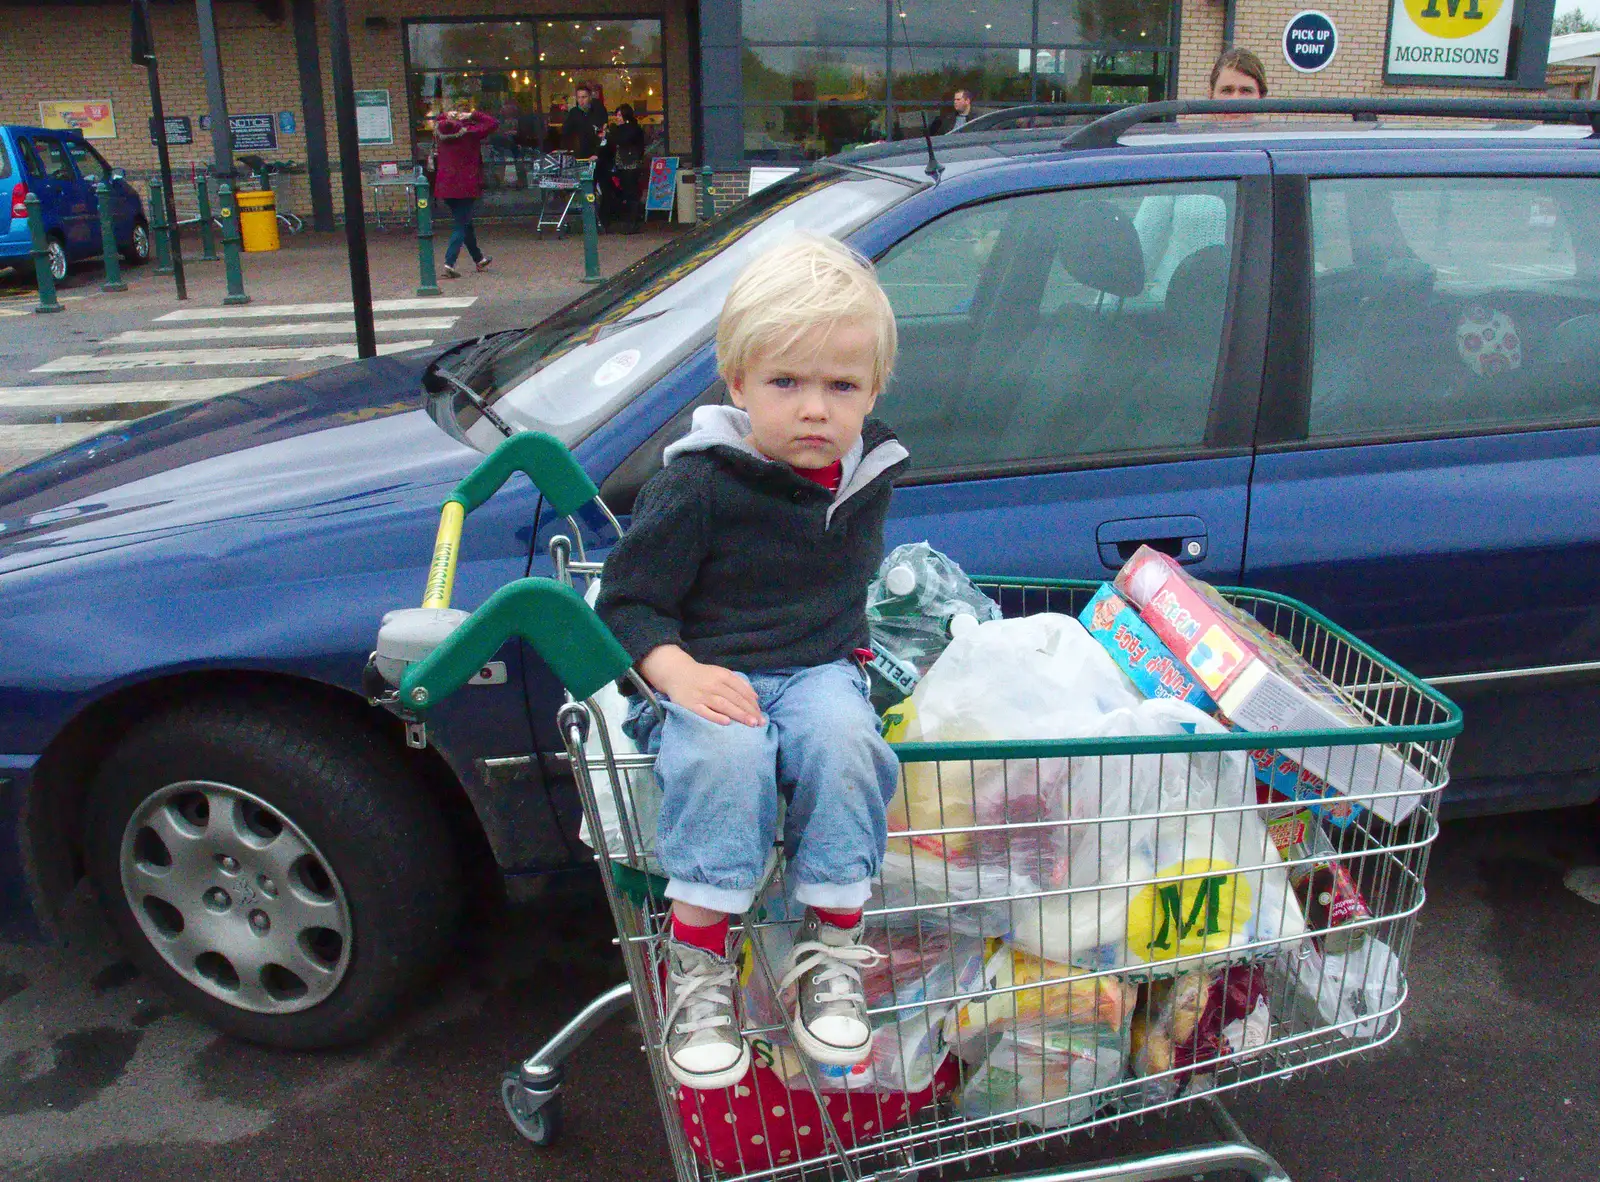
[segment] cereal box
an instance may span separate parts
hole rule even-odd
[[[1175,658],[1169,649],[1133,608],[1122,599],[1110,584],[1103,584],[1079,616],[1080,622],[1107,651],[1145,698],[1173,698],[1187,702],[1208,713],[1215,713],[1215,703],[1187,668]]]

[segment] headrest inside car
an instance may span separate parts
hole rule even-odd
[[[1141,243],[1131,217],[1126,217],[1107,201],[1091,200],[1076,203],[1068,215],[1058,240],[1057,254],[1062,266],[1074,280],[1092,289],[1121,297],[1131,297],[1141,293],[1145,284],[1145,271]]]

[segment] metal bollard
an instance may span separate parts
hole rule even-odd
[[[149,184],[149,194],[148,213],[152,237],[155,248],[155,266],[152,273],[159,275],[172,275],[174,271],[170,248],[164,191],[159,178],[153,178]]]
[[[713,171],[709,165],[703,165],[699,170],[698,176],[697,193],[699,208],[699,220],[704,221],[711,221],[715,216],[715,205],[712,191]]]
[[[430,188],[424,175],[418,175],[415,186],[419,271],[419,285],[416,290],[417,297],[439,296],[441,291],[437,283],[434,254],[434,244],[433,215]]]
[[[104,269],[104,279],[100,290],[107,292],[128,291],[128,284],[122,279],[119,254],[116,241],[112,205],[112,190],[108,183],[102,179],[96,186],[102,242],[102,250]]]
[[[201,173],[195,180],[199,227],[202,249],[199,261],[220,261],[216,249],[211,206],[209,195],[209,174]]]
[[[595,161],[589,160],[583,163],[580,173],[580,193],[582,200],[581,210],[584,242],[584,258],[585,272],[581,282],[593,285],[602,281],[600,270],[594,183]]]
[[[218,183],[218,215],[222,222],[222,241],[227,290],[223,301],[224,305],[242,305],[250,302],[250,297],[245,293],[240,262],[240,248],[241,238],[238,220],[238,213],[231,186],[224,180]]]
[[[39,296],[39,302],[33,310],[37,313],[54,313],[64,311],[56,296],[55,279],[50,268],[48,242],[43,224],[40,202],[37,196],[30,191],[25,199],[33,260]]]

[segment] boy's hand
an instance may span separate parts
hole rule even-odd
[[[660,645],[639,661],[639,671],[650,684],[677,704],[723,726],[735,721],[751,726],[761,725],[763,721],[755,692],[747,680],[729,669],[696,661],[688,652],[676,645]]]

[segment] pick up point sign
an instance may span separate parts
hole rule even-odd
[[[1283,37],[1283,52],[1288,64],[1298,72],[1314,73],[1327,67],[1333,59],[1338,41],[1337,29],[1330,17],[1320,11],[1308,10],[1296,14],[1286,25]]]

